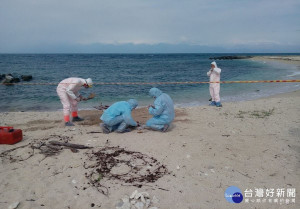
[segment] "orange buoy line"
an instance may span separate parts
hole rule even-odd
[[[193,81],[173,82],[105,82],[93,83],[93,85],[163,85],[182,84],[199,84],[218,83],[224,84],[241,83],[285,83],[300,82],[300,80],[259,80],[255,81],[222,81],[218,82],[200,81]],[[1,85],[58,85],[58,83],[1,83]]]

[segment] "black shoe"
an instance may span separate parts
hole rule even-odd
[[[66,121],[65,126],[74,126],[74,124],[69,121],[70,122],[67,122]]]
[[[79,122],[84,120],[84,119],[77,116],[78,117],[74,117],[72,121],[75,122]]]

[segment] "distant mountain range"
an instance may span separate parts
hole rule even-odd
[[[150,45],[151,44],[130,44],[132,43],[124,44],[100,44],[97,43],[93,44],[84,45],[80,44],[55,44],[51,45],[49,44],[45,45],[31,46],[22,47],[5,51],[0,46],[0,53],[300,53],[300,45],[288,45],[290,46],[271,44],[238,45],[226,46],[208,46],[202,45],[180,44],[167,44],[163,43]]]

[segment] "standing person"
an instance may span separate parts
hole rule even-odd
[[[105,110],[100,119],[104,122],[99,125],[102,129],[103,133],[107,134],[112,132],[115,131],[119,133],[129,132],[130,130],[125,128],[129,126],[138,126],[138,123],[134,121],[131,115],[132,110],[136,108],[138,106],[138,102],[134,99],[131,99],[127,101],[121,101],[117,102],[112,105],[106,110]]]
[[[222,105],[220,101],[220,95],[219,97],[220,87],[220,83],[210,83],[209,89],[212,100],[210,104],[208,105],[213,106],[222,107]],[[207,73],[207,74],[210,78],[210,82],[220,82],[220,79],[221,69],[217,67],[217,65],[215,61],[211,63],[211,68]]]
[[[61,81],[58,86],[57,89],[57,93],[60,99],[63,106],[63,112],[64,116],[65,126],[74,126],[74,124],[70,122],[70,112],[72,112],[73,122],[85,120],[79,117],[78,116],[78,109],[77,104],[78,102],[84,100],[88,100],[79,94],[79,90],[83,87],[87,88],[91,88],[93,83],[91,78],[85,79],[71,77],[73,78],[68,78]]]
[[[175,115],[174,106],[173,102],[169,95],[163,92],[157,88],[151,88],[149,92],[150,96],[154,97],[155,98],[154,105],[150,105],[148,106],[150,114],[154,117],[150,119],[146,122],[146,127],[164,132],[168,130],[169,126],[174,119]]]

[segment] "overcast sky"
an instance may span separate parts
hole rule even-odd
[[[300,52],[300,0],[0,0],[0,53],[11,52],[44,52],[63,51],[67,46],[72,52],[72,47],[80,46],[84,50],[92,46],[100,46],[104,44],[111,44],[115,47],[125,44],[138,44],[151,45],[164,44],[199,47],[203,46],[226,49],[247,49],[255,48],[264,52],[266,48],[270,50],[282,48],[284,52]],[[157,48],[158,52],[162,48]]]

